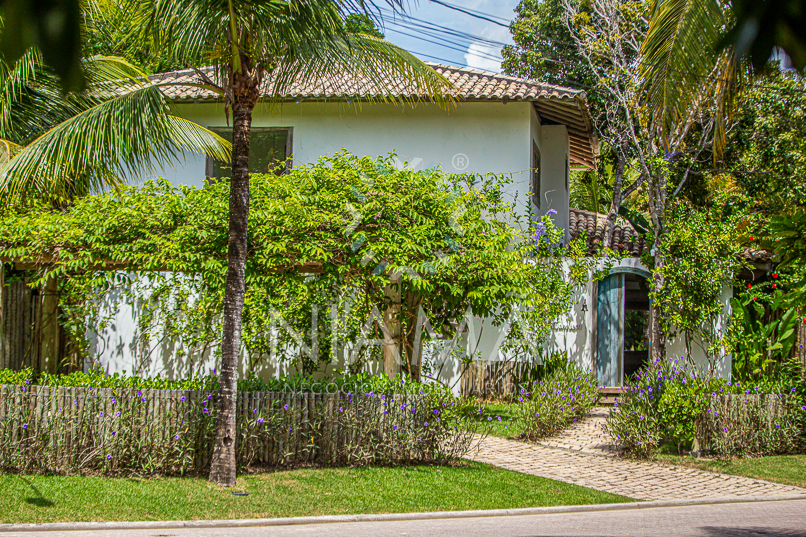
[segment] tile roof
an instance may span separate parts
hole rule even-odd
[[[600,251],[603,238],[606,215],[579,209],[570,208],[569,217],[569,230],[572,240],[581,237],[583,232],[586,232],[587,252],[591,255],[595,255]],[[613,239],[613,248],[629,257],[638,257],[648,248],[645,241],[635,229],[630,222],[622,218],[618,218],[615,225]],[[774,253],[764,250],[745,248],[740,257],[750,262],[763,263],[772,262]]]
[[[494,100],[522,100],[531,101],[541,99],[586,100],[585,91],[546,84],[530,80],[468,68],[460,68],[425,62],[455,86],[454,95],[461,100],[479,99]],[[414,87],[399,80],[389,80],[387,87],[380,90],[367,80],[348,74],[335,74],[329,78],[292,84],[282,97],[287,100],[300,98],[309,99],[328,99],[332,100],[369,98],[388,93],[401,98],[420,98]],[[182,85],[202,82],[194,70],[183,70],[151,75],[151,81],[158,83],[181,84],[162,87],[165,94],[176,101],[219,100],[219,95],[208,89]],[[267,93],[274,80],[270,77],[263,81],[263,91]],[[207,68],[204,72],[212,77],[212,68]]]
[[[533,102],[542,122],[566,125],[569,133],[572,168],[591,168],[598,148],[592,133],[592,126],[588,110],[586,93],[581,90],[546,84],[531,80],[473,69],[448,66],[425,62],[454,85],[452,93],[458,101],[522,101]],[[398,99],[417,100],[422,98],[411,85],[399,80],[389,80],[385,88],[379,89],[367,80],[353,75],[335,73],[328,77],[313,81],[302,81],[292,84],[280,99],[285,101],[304,100],[331,100],[336,101],[370,99],[391,94]],[[164,93],[176,102],[212,102],[220,100],[220,96],[211,90],[188,84],[198,84],[202,81],[195,70],[183,70],[153,75],[149,78],[154,82],[160,84]],[[262,92],[266,95],[270,94],[274,80],[271,76],[263,82]],[[213,68],[205,68],[204,73],[213,78]]]
[[[586,232],[587,252],[593,256],[599,252],[603,240],[606,215],[578,209],[570,208],[569,219],[569,231],[572,239],[576,239],[582,236],[583,232]],[[625,255],[637,258],[647,247],[646,242],[629,222],[621,218],[617,218],[613,236],[613,248]]]

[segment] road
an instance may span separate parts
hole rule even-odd
[[[645,509],[578,513],[432,520],[364,522],[265,527],[239,528],[120,530],[0,533],[0,537],[53,537],[57,535],[71,537],[294,537],[300,536],[345,537],[472,537],[491,536],[524,537],[550,536],[619,537],[675,536],[720,537],[806,537],[806,500],[649,508]]]

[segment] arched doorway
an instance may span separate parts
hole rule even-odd
[[[595,358],[594,364],[599,385],[609,387],[621,386],[625,378],[629,378],[648,361],[649,351],[650,303],[648,295],[649,287],[647,283],[650,274],[645,270],[633,268],[620,268],[614,270],[606,277],[598,283]]]

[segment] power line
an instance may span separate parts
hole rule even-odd
[[[472,17],[487,21],[502,27],[509,28],[509,24],[505,24],[501,22],[492,19],[493,15],[485,14],[481,14],[482,12],[473,13],[473,11],[438,0],[429,0],[432,2],[443,6],[448,8],[468,15]]]
[[[470,51],[464,48],[460,48],[457,46],[450,46],[457,44],[452,42],[447,42],[451,44],[442,43],[397,30],[391,29],[388,31],[408,36],[422,41],[440,46],[449,49],[467,54],[470,54]],[[471,54],[488,59],[501,62],[503,58],[494,56],[485,52],[474,52]]]

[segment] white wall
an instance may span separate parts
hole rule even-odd
[[[596,287],[594,282],[587,282],[574,296],[575,304],[571,306],[566,316],[555,323],[555,330],[546,342],[544,347],[548,355],[559,352],[564,354],[586,369],[594,369],[595,353],[593,336],[595,328],[595,314],[597,303]],[[714,364],[710,363],[702,343],[695,337],[692,347],[691,359],[701,369],[706,371],[712,368],[716,375],[723,378],[730,378],[732,366],[732,356],[723,354],[717,357]],[[730,299],[732,295],[732,288],[728,286],[722,289],[721,301],[724,309],[717,322],[717,329],[723,331],[727,329],[727,324],[730,314]],[[685,342],[682,333],[667,340],[666,353],[668,357],[677,357],[686,356]],[[616,272],[620,268],[631,268],[649,271],[638,258],[625,258],[611,268]],[[582,302],[583,298],[587,306],[587,312],[582,312]]]
[[[396,152],[402,161],[408,160],[416,170],[438,165],[447,172],[463,172],[512,174],[513,183],[506,189],[510,200],[518,199],[519,213],[528,214],[531,119],[534,107],[528,102],[469,102],[455,104],[444,110],[433,104],[395,105],[382,103],[354,105],[335,102],[303,102],[299,104],[289,103],[272,107],[260,104],[255,110],[252,127],[289,127],[293,129],[293,156],[295,165],[314,162],[322,156],[334,154],[344,148],[358,156],[376,156]],[[191,157],[160,174],[175,185],[184,184],[199,187],[203,185],[205,174],[205,158]],[[180,113],[186,118],[208,127],[227,127],[222,104],[179,104]]]

